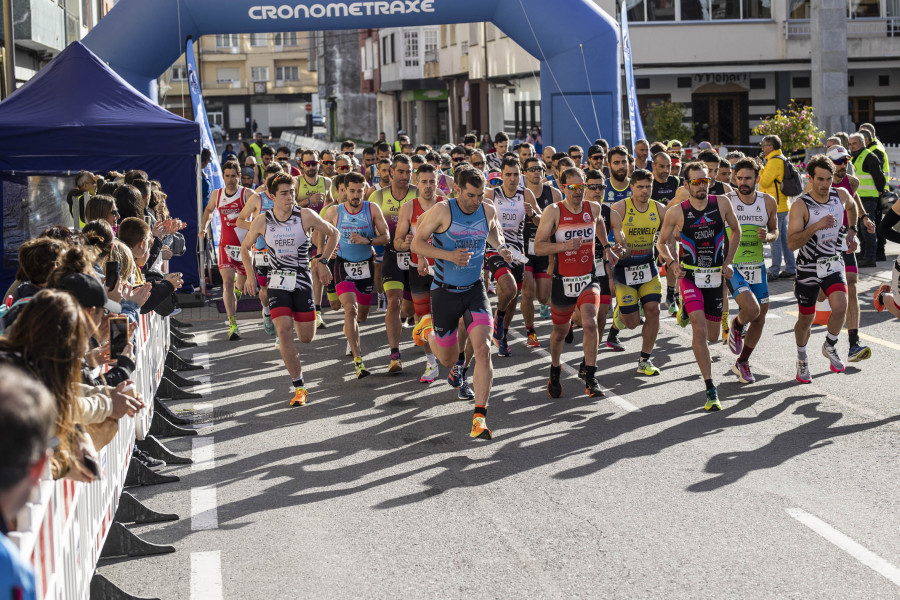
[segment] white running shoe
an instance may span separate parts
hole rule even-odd
[[[836,373],[842,373],[845,369],[845,365],[837,353],[836,345],[830,345],[827,343],[823,343],[822,352],[823,356],[829,359],[831,370]]]
[[[420,382],[429,383],[434,382],[436,378],[439,374],[439,368],[437,364],[426,364],[426,369],[424,373],[420,378]]]

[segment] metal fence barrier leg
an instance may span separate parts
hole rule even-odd
[[[175,348],[180,349],[192,348],[197,347],[198,344],[195,342],[187,340],[178,336],[174,332],[170,332],[170,345]]]
[[[144,505],[128,492],[122,492],[114,519],[115,522],[140,524],[164,522],[174,521],[179,519],[178,515],[174,514],[156,512]]]
[[[127,593],[100,574],[95,572],[90,584],[90,600],[160,600],[157,598],[149,599],[138,597]]]
[[[170,409],[161,401],[159,397],[155,397],[154,400],[154,411],[159,413],[171,423],[178,426],[191,425],[192,421],[186,418],[179,416]]]
[[[160,545],[147,542],[129,530],[122,524],[118,522],[113,522],[100,555],[100,560],[121,557],[136,557],[172,553],[176,551],[175,547],[171,545]]]
[[[162,377],[157,390],[157,397],[177,400],[198,399],[202,397],[202,395],[198,393],[185,391],[180,388],[171,381],[165,377]]]
[[[201,382],[183,377],[173,369],[164,365],[163,376],[179,387],[186,387],[200,384]]]
[[[144,440],[138,440],[136,443],[139,449],[149,454],[154,458],[163,460],[170,465],[175,465],[194,464],[191,458],[175,454],[172,452],[153,435],[147,435]]]
[[[191,436],[198,435],[197,430],[193,429],[186,429],[173,424],[158,412],[154,412],[149,430],[149,434],[160,437],[168,437]]]
[[[201,370],[205,367],[190,362],[186,360],[179,355],[172,349],[170,349],[165,361],[165,365],[177,371],[196,370]]]
[[[153,471],[137,460],[130,460],[128,471],[125,478],[124,487],[146,486],[180,481],[179,476],[169,475],[162,475]]]
[[[193,326],[193,324],[180,321],[180,320],[174,318],[170,318],[170,325],[181,328],[189,328]]]
[[[194,334],[189,333],[180,331],[176,328],[170,328],[170,334],[173,335],[183,341],[190,342],[194,342]]]

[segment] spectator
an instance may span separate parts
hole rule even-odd
[[[7,537],[9,525],[29,499],[43,472],[55,441],[53,437],[57,415],[51,395],[41,383],[21,370],[10,366],[0,365],[0,598],[36,598],[36,584],[33,569]]]
[[[865,135],[869,135],[868,130],[864,133],[855,133],[849,136],[849,149],[851,153],[855,174],[859,181],[857,193],[862,201],[866,214],[870,215],[877,229],[881,222],[880,197],[886,186],[886,181],[881,160],[877,154],[866,147],[866,140]],[[858,263],[859,268],[875,267],[877,258],[883,260],[884,256],[878,257],[878,242],[877,233],[870,233],[865,229],[860,229],[861,253]]]
[[[148,180],[149,177],[146,171],[136,169],[127,171],[123,177],[123,183],[128,184],[133,184],[133,181],[137,179]]]
[[[43,383],[53,396],[57,411],[56,433],[60,440],[60,449],[51,460],[51,472],[55,480],[64,477],[89,483],[95,479],[90,463],[97,460],[93,443],[83,426],[84,415],[91,416],[92,407],[81,403],[79,396],[82,360],[88,350],[88,338],[92,326],[74,298],[67,292],[45,289],[37,293],[24,307],[9,332],[0,339],[0,362],[13,365],[23,369]]]
[[[112,228],[117,228],[119,213],[114,197],[109,195],[99,194],[91,197],[85,205],[84,221],[88,222],[101,219],[107,221]]]
[[[489,133],[484,133],[478,146],[484,153],[486,155],[494,152],[493,141]]]
[[[93,253],[92,259],[94,271],[96,275],[102,278],[105,274],[103,269],[105,262],[109,259],[112,243],[115,238],[111,227],[106,221],[96,220],[90,222],[84,227],[83,231],[86,241],[86,247],[90,249]]]
[[[119,214],[121,220],[132,217],[143,218],[143,200],[141,195],[137,188],[129,184],[124,184],[116,190],[114,198]]]
[[[782,145],[780,137],[776,135],[766,135],[761,142],[762,153],[765,163],[760,172],[759,187],[760,192],[769,194],[777,201],[777,216],[779,232],[787,232],[789,208],[788,198],[781,190],[781,183],[784,178],[786,157],[782,154]],[[766,277],[771,281],[780,278],[790,279],[796,277],[796,264],[794,254],[787,246],[787,234],[782,234],[771,244],[772,258],[772,266]],[[784,261],[784,269],[782,272],[782,261]]]
[[[150,227],[144,220],[132,217],[122,221],[119,228],[118,237],[130,249],[135,266],[133,273],[125,273],[120,270],[120,276],[134,286],[142,286],[145,282],[141,269],[147,262],[150,257],[150,251],[155,243]],[[172,273],[157,281],[152,282],[152,287],[149,297],[140,309],[142,314],[154,310],[165,317],[174,310],[174,303],[171,303],[171,297],[175,290],[181,287],[182,281],[180,273]],[[163,304],[166,300],[170,300],[169,304]]]
[[[67,193],[67,202],[70,214],[75,218],[74,208],[76,198],[78,202],[78,214],[80,218],[77,224],[79,229],[83,226],[86,221],[84,218],[85,210],[84,193],[93,194],[96,192],[97,181],[101,178],[88,171],[79,171],[75,179],[75,188]]]
[[[32,296],[46,286],[48,278],[58,257],[64,253],[67,247],[65,243],[55,239],[42,237],[25,241],[18,249],[18,269],[14,282],[4,295],[4,299],[11,297],[12,302]],[[7,318],[10,325],[14,319],[8,314]],[[0,330],[6,330],[5,326],[0,326]]]
[[[234,147],[232,143],[227,143],[221,157],[221,161],[223,165],[229,158],[235,159],[239,159],[239,155],[234,152]]]
[[[208,202],[212,187],[212,184],[209,176],[206,171],[212,156],[211,151],[207,148],[203,148],[201,152],[201,192],[202,206],[206,206]]]

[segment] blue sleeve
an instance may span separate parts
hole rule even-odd
[[[25,600],[35,600],[36,594],[35,576],[31,566],[20,557],[18,549],[0,532],[0,598],[21,598]]]
[[[129,322],[136,323],[139,321],[140,311],[140,307],[134,302],[130,300],[125,300],[121,303],[122,313],[128,318]]]

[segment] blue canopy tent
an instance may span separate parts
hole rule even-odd
[[[0,206],[2,210],[0,285],[4,291],[12,281],[17,267],[17,249],[20,243],[49,226],[62,223],[68,209],[64,194],[74,186],[74,174],[80,170],[99,171],[141,169],[162,184],[171,213],[189,224],[183,232],[189,249],[183,257],[172,258],[170,269],[183,272],[185,284],[199,284],[199,272],[194,248],[198,217],[198,156],[201,150],[199,125],[166,111],[133,88],[81,43],[75,41],[29,81],[0,104]]]

